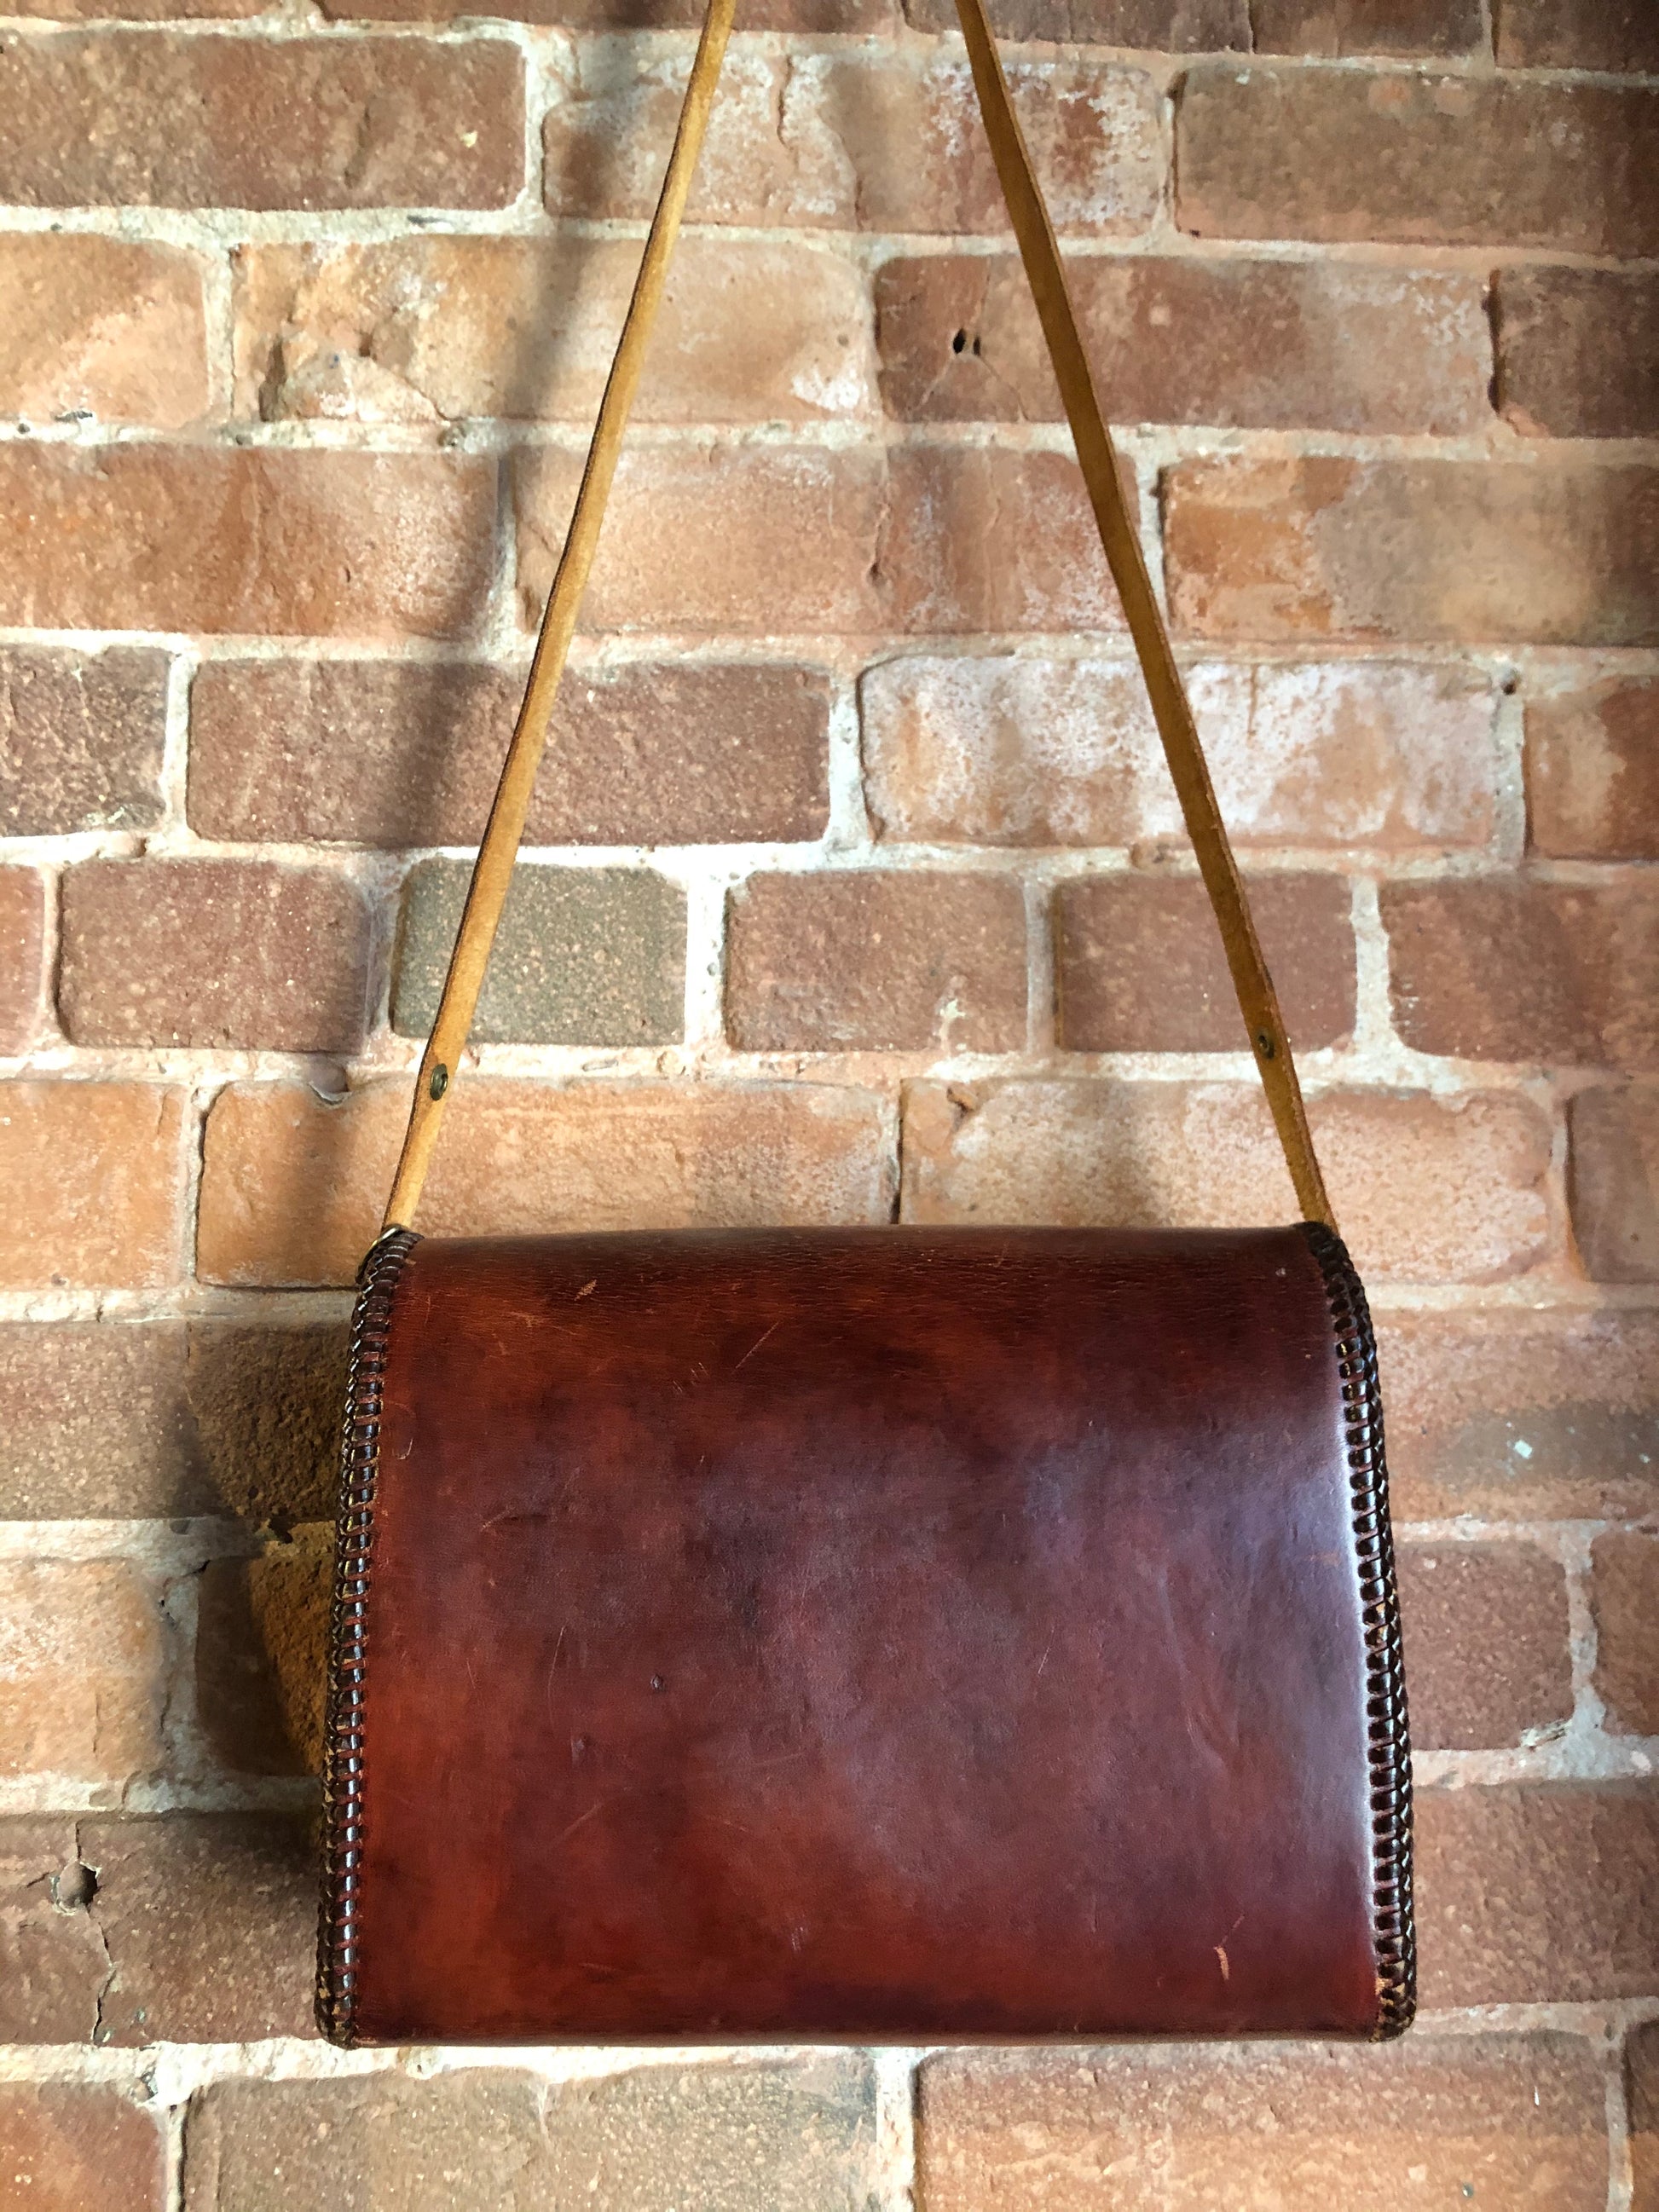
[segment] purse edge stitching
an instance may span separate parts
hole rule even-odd
[[[340,1456],[327,1704],[324,1736],[321,1887],[315,2013],[319,2032],[332,2043],[349,2047],[353,2044],[359,1963],[356,1924],[361,1899],[364,1779],[363,1701],[367,1650],[366,1611],[386,1365],[394,1295],[407,1258],[419,1239],[415,1232],[400,1229],[386,1232],[372,1247],[359,1272],[360,1292],[353,1315]]]
[[[1322,1223],[1300,1224],[1321,1272],[1334,1329],[1358,1571],[1367,1678],[1366,1704],[1372,1849],[1372,1928],[1379,2014],[1373,2040],[1390,2040],[1408,2028],[1416,2010],[1416,1964],[1413,1896],[1413,1817],[1409,1735],[1376,1341],[1364,1288],[1341,1238]]]

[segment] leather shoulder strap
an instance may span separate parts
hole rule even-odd
[[[1047,209],[1015,112],[982,0],[957,0],[979,104],[1111,573],[1121,600],[1187,828],[1221,933],[1234,987],[1303,1215],[1334,1228],[1280,1012],[1121,483],[1113,443],[1098,403]],[[592,564],[605,506],[712,105],[736,0],[709,0],[666,173],[601,406],[517,722],[477,862],[432,1035],[421,1061],[411,1115],[385,1219],[386,1230],[411,1225],[452,1080],[465,1046],[517,854],[554,703]]]

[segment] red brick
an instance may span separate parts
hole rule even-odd
[[[0,2087],[0,2202],[34,2212],[164,2212],[167,2203],[166,2143],[160,2113],[144,2111],[118,2091],[91,2085],[15,2082]]]
[[[1573,1698],[1565,1576],[1559,1565],[1534,1546],[1516,1543],[1405,1543],[1397,1556],[1413,1744],[1419,1750],[1500,1748],[1559,1733],[1572,1715]]]
[[[55,1776],[70,1783],[122,1784],[159,1765],[162,1754],[161,1723],[167,1689],[166,1644],[158,1595],[141,1571],[123,1559],[60,1560],[47,1557],[0,1563],[0,1619],[6,1622],[3,1674],[0,1674],[0,1776]]]
[[[1064,1049],[1094,1052],[1193,1052],[1249,1049],[1212,910],[1197,877],[1158,878],[1134,872],[1074,880],[1058,886],[1053,906],[1058,1041]],[[1353,1026],[1356,980],[1351,888],[1346,877],[1276,875],[1257,878],[1250,887],[1251,905],[1294,1046],[1310,1051],[1346,1040]]]
[[[999,39],[1006,43],[1051,41],[1065,45],[1102,45],[1166,52],[1249,51],[1251,44],[1250,0],[1017,0],[998,9],[994,24]],[[956,31],[959,22],[950,0],[904,0],[905,17],[913,27],[927,32]]]
[[[1593,1547],[1594,1575],[1592,1597],[1597,1638],[1595,1687],[1605,1705],[1608,1732],[1645,1736],[1659,1735],[1659,1641],[1654,1632],[1659,1616],[1659,1535],[1650,1531],[1624,1531],[1599,1537]]]
[[[140,1518],[232,1513],[255,1523],[321,1519],[332,1511],[346,1358],[346,1323],[266,1328],[214,1322],[125,1322],[0,1323],[0,1433],[7,1439],[0,1515],[5,1519]]]
[[[214,661],[203,665],[193,682],[188,810],[192,827],[207,837],[286,842],[343,842],[393,848],[471,843],[482,831],[522,691],[522,674],[494,667],[328,659],[320,661]],[[526,825],[526,843],[662,844],[815,840],[827,826],[828,681],[816,671],[778,665],[684,660],[568,672]]]
[[[301,1525],[252,1557],[210,1559],[200,1579],[196,1649],[196,1703],[199,1722],[220,1757],[234,1770],[260,1774],[308,1774],[320,1771],[334,1545],[334,1523],[325,1521]]]
[[[572,240],[416,236],[386,242],[247,247],[238,258],[236,352],[238,411],[269,420],[317,418],[429,424],[477,416],[592,421],[641,259],[637,240]],[[794,241],[742,242],[694,233],[678,249],[634,413],[640,421],[712,422],[842,419],[874,411],[875,380],[866,279],[846,256]]]
[[[1632,2030],[1626,2044],[1626,2088],[1633,2182],[1631,2212],[1655,2212],[1659,2206],[1659,2021],[1645,2022]]]
[[[1537,66],[1646,73],[1659,73],[1659,25],[1647,0],[1502,0],[1495,24],[1497,58],[1501,67]]]
[[[993,845],[1106,846],[1182,840],[1182,819],[1138,666],[1131,661],[915,656],[887,660],[866,671],[860,685],[866,796],[878,837]],[[1400,852],[1484,843],[1492,832],[1495,787],[1494,690],[1465,670],[1343,661],[1258,666],[1200,662],[1184,672],[1223,812],[1236,845],[1291,844]]]
[[[878,50],[772,54],[739,48],[729,57],[689,209],[690,221],[906,232],[1006,231],[1007,220],[965,61],[941,55],[912,57],[889,46]],[[1164,167],[1158,90],[1145,71],[1095,59],[1018,59],[1007,66],[1024,125],[1061,232],[1121,236],[1144,232],[1160,209]],[[689,49],[641,67],[636,52],[617,42],[577,43],[544,126],[547,207],[556,215],[644,219],[655,201],[690,63]]]
[[[877,559],[884,505],[884,466],[878,452],[722,445],[693,447],[636,447],[623,455],[582,617],[589,629],[819,634],[880,627],[881,599],[870,574]],[[538,620],[561,550],[580,471],[580,455],[543,448],[518,455],[514,470],[520,619],[528,626]]]
[[[1069,453],[924,446],[901,447],[891,457],[887,511],[876,552],[877,583],[885,626],[923,632],[1122,629],[1122,617],[1077,465]],[[1124,473],[1132,513],[1139,504],[1127,468]]]
[[[17,866],[0,866],[0,1054],[21,1054],[27,1050],[42,1026],[47,881],[37,870]]]
[[[1320,458],[1261,460],[1231,457],[1180,464],[1165,476],[1166,544],[1175,619],[1203,637],[1331,636],[1632,645],[1659,641],[1659,471],[1643,466]]]
[[[422,1206],[422,1228],[431,1234],[544,1233],[565,1229],[877,1223],[889,1219],[896,1178],[888,1106],[868,1091],[804,1084],[551,1084],[462,1076]],[[307,1085],[234,1085],[221,1093],[208,1120],[197,1265],[203,1280],[246,1284],[349,1283],[379,1226],[407,1115],[409,1087],[398,1081],[369,1085],[331,1104]]]
[[[470,1033],[473,1042],[507,1040],[541,1044],[638,1046],[678,1042],[685,1031],[686,898],[684,890],[653,870],[640,868],[582,869],[520,864],[514,874]],[[436,860],[417,865],[405,883],[392,984],[391,1023],[402,1034],[423,1037],[430,1031],[459,929],[471,871],[468,863]]]
[[[85,1880],[80,1866],[74,1819],[58,1815],[0,1820],[0,2035],[7,2044],[73,2042],[90,2039],[96,2021],[99,1994],[107,1977],[109,1963],[100,1936],[85,1905]]]
[[[1455,434],[1484,427],[1490,417],[1491,343],[1480,277],[1303,263],[1089,258],[1071,263],[1070,283],[1103,404],[1115,421]],[[875,294],[883,393],[890,414],[910,420],[1060,420],[1060,403],[1024,272],[1014,256],[931,256],[887,261],[878,272]]]
[[[1026,1036],[1027,952],[1024,893],[1012,878],[985,875],[860,872],[753,877],[729,898],[726,991],[726,1032],[738,1048],[756,1051],[1009,1051],[1022,1048]]]
[[[0,647],[0,835],[51,836],[100,828],[143,830],[159,821],[168,662],[162,653],[119,647],[93,653],[46,647]]]
[[[173,1815],[157,1819],[85,1820],[79,1829],[81,1855],[98,1876],[93,1912],[108,1948],[112,1973],[101,1999],[96,2041],[130,2047],[164,2041],[221,2042],[313,2035],[312,1992],[316,1923],[316,1851],[309,1817],[267,1814]]]
[[[955,2052],[928,2058],[921,2069],[917,2112],[919,2193],[936,2212],[1328,2212],[1332,2206],[1461,2206],[1471,2199],[1492,2212],[1603,2212],[1608,2172],[1604,2083],[1590,2041],[1564,2033],[1437,2035],[1420,2029],[1401,2043],[1366,2051],[1305,2043]]]
[[[591,2199],[611,2212],[693,2205],[714,2212],[758,2203],[786,2212],[879,2202],[874,2067],[865,2054],[822,2051],[799,2058],[756,2052],[740,2061],[658,2062],[549,2083],[543,2075],[501,2065],[285,2080],[218,2079],[191,2100],[185,2128],[183,2203],[188,2212],[338,2212],[344,2207],[567,2206]]]
[[[1568,1192],[1574,1237],[1583,1265],[1594,1279],[1609,1282],[1659,1281],[1659,1084],[1639,1084],[1580,1091],[1569,1103]]]
[[[1450,883],[1385,884],[1379,897],[1389,946],[1390,991],[1395,1025],[1408,1045],[1428,1053],[1534,1064],[1589,1064],[1646,1071],[1659,1067],[1659,887],[1633,882],[1607,888],[1579,887],[1510,876]]]
[[[353,1051],[362,1042],[366,1024],[370,912],[361,890],[337,872],[238,861],[148,859],[90,862],[68,872],[64,886],[59,1003],[67,1035],[82,1044],[179,1045],[304,1052]]]
[[[131,1082],[17,1079],[0,1085],[0,1186],[9,1195],[0,1222],[0,1286],[52,1288],[76,1284],[132,1289],[165,1285],[179,1279],[187,1096],[171,1086]]]
[[[878,451],[716,444],[705,448],[643,447],[623,457],[583,616],[594,630],[840,633],[887,629],[939,631],[1120,627],[1122,620],[1075,461],[1067,454],[939,447],[900,447],[887,462]],[[577,454],[544,448],[520,455],[514,468],[521,616],[537,620],[561,549],[580,466]]]
[[[0,106],[9,122],[0,155],[0,200],[27,205],[139,204],[260,209],[326,209],[398,205],[492,209],[510,204],[523,183],[522,64],[516,47],[500,39],[441,45],[392,38],[344,40],[175,35],[160,31],[64,32],[9,39],[0,56]]]
[[[1531,702],[1527,706],[1525,765],[1528,843],[1532,849],[1552,856],[1613,860],[1659,860],[1659,679],[1613,680],[1582,691]]]
[[[1368,55],[1459,55],[1484,49],[1486,39],[1480,0],[1254,0],[1251,10],[1252,44],[1256,52],[1339,58]]]
[[[1239,1225],[1296,1218],[1291,1189],[1258,1086],[1234,1084],[1018,1079],[1000,1082],[908,1085],[903,1121],[902,1218],[918,1222]],[[1547,1122],[1515,1097],[1474,1094],[1449,1103],[1423,1094],[1354,1091],[1315,1096],[1310,1116],[1337,1214],[1360,1269],[1368,1276],[1425,1282],[1502,1280],[1526,1272],[1547,1252]]]
[[[700,0],[499,0],[490,12],[496,18],[581,32],[620,33],[644,30],[696,29],[704,15]],[[892,27],[893,0],[762,0],[744,13],[740,27],[745,31],[791,31],[813,34],[878,33]],[[471,14],[466,0],[324,0],[324,13],[332,18],[447,23]]]
[[[1652,437],[1659,428],[1659,280],[1644,272],[1548,268],[1501,270],[1494,279],[1498,405],[1504,418],[1522,434],[1622,438]]]
[[[1569,1308],[1455,1313],[1385,1311],[1376,1316],[1387,1422],[1387,1443],[1395,1510],[1404,1520],[1456,1517],[1528,1520],[1638,1517],[1659,1510],[1659,1316],[1638,1311]]]
[[[1649,90],[1543,80],[1236,64],[1201,64],[1188,71],[1180,94],[1176,135],[1177,221],[1184,230],[1215,236],[1524,246],[1640,258],[1659,252],[1659,94]]]
[[[495,464],[486,459],[431,454],[216,449],[147,444],[81,447],[13,442],[0,447],[1,622],[57,628],[103,627],[375,637],[447,635],[472,628],[482,611],[493,561]]]
[[[1650,1995],[1659,1943],[1659,1787],[1639,1782],[1486,1785],[1419,1790],[1416,1798],[1417,1906],[1421,2000],[1426,2010],[1498,2003],[1584,2002]]]
[[[9,307],[0,334],[0,412],[38,422],[73,414],[173,429],[192,423],[209,406],[202,264],[193,253],[87,234],[0,234],[0,291]]]

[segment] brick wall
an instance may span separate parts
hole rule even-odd
[[[12,18],[0,40],[0,2203],[65,2212],[580,2204],[1071,2212],[1071,2208],[1659,2208],[1659,14],[1650,0],[1002,0],[1020,106],[1071,259],[1231,824],[1257,887],[1339,1211],[1375,1294],[1388,1394],[1421,1794],[1422,2025],[1377,2054],[1291,2048],[475,2061],[331,2054],[308,2024],[317,1694],[345,1287],[374,1224],[476,836],[620,314],[692,43],[691,1],[523,0],[507,17],[450,19],[441,0],[131,0],[129,21]],[[942,0],[762,0],[744,16],[426,1224],[434,1229],[750,1221],[1207,1221],[1283,1217],[1290,1206],[1055,404]]]

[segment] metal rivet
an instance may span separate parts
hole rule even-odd
[[[429,1081],[429,1096],[434,1101],[441,1099],[448,1088],[449,1073],[445,1064],[438,1063],[433,1068]]]
[[[1275,1054],[1275,1042],[1270,1033],[1264,1029],[1256,1032],[1255,1042],[1261,1056],[1267,1060],[1272,1060]]]

